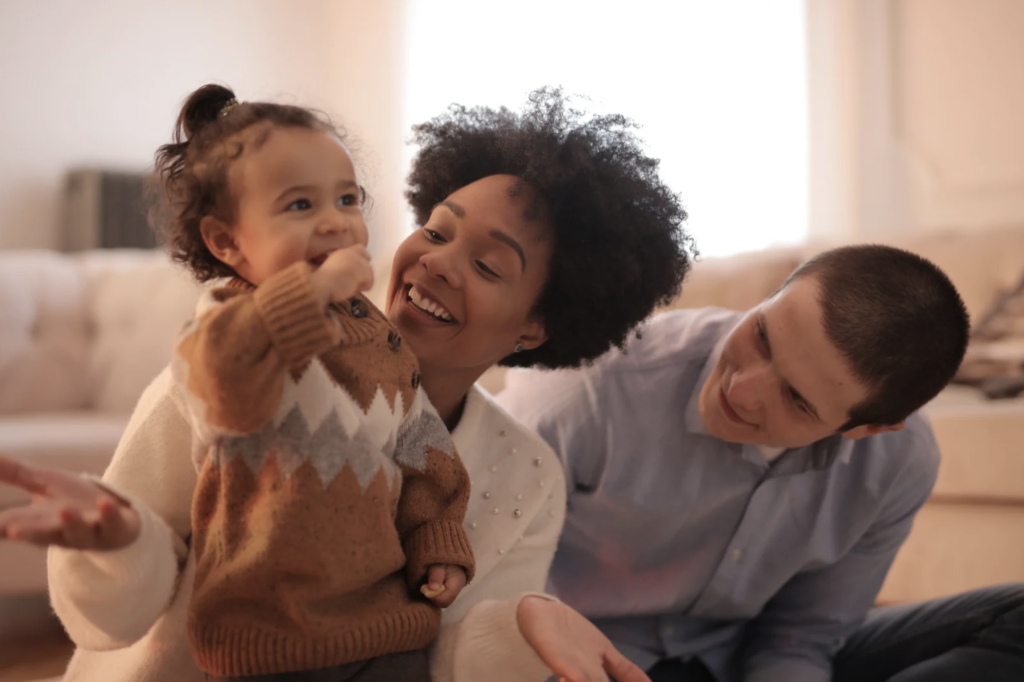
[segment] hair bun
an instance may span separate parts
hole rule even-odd
[[[214,84],[207,84],[194,91],[185,102],[178,119],[178,126],[185,140],[193,138],[203,127],[217,120],[225,106],[236,97],[234,92],[225,86]]]

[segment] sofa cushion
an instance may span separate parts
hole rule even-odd
[[[0,252],[0,414],[27,413],[42,410],[80,409],[89,404],[91,389],[87,365],[91,332],[85,300],[85,283],[81,270],[66,256],[52,252],[24,250]]]
[[[92,388],[90,406],[102,412],[130,413],[146,386],[169,363],[174,344],[184,324],[190,319],[201,289],[184,270],[171,264],[165,253],[122,250],[88,252],[79,257],[88,283],[87,292],[88,312],[94,326],[94,338],[87,367]]]
[[[0,451],[38,466],[54,467],[75,472],[102,474],[108,465],[128,422],[129,414],[105,414],[88,411],[74,412],[56,412],[0,416]],[[25,502],[28,496],[9,486],[0,486],[0,509]]]
[[[988,400],[975,388],[952,386],[943,391],[924,410],[930,419],[943,456],[935,491],[936,498],[973,498],[1024,502],[1024,455],[1019,444],[1024,443],[1024,398],[1001,400]]]

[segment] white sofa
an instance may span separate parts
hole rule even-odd
[[[73,255],[42,251],[0,251],[0,451],[37,463],[79,471],[103,473],[140,393],[166,364],[178,332],[191,315],[199,289],[182,270],[172,266],[166,256],[156,251],[96,251]],[[46,587],[42,551],[14,543],[0,542],[0,595],[40,591]],[[0,485],[0,509],[23,502],[25,497],[11,488]]]
[[[199,288],[158,252],[89,252],[79,255],[0,250],[0,450],[36,462],[77,471],[103,472],[139,394],[168,361],[178,330],[191,313]],[[972,389],[952,387],[927,407],[945,457],[937,488],[888,579],[880,599],[893,602],[922,599],[998,582],[1024,580],[1024,419],[1024,399],[988,402]],[[960,290],[975,320],[985,312],[998,294],[1024,276],[1024,228],[903,238],[895,243],[930,258],[948,272]],[[674,307],[720,306],[745,310],[771,293],[800,261],[823,248],[819,245],[767,251],[699,262]],[[43,552],[11,543],[0,543],[0,595],[44,591]],[[493,370],[481,382],[494,393],[502,387],[502,372]],[[0,487],[0,509],[24,500],[8,488]],[[375,301],[388,277],[381,267]]]

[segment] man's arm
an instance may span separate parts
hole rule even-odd
[[[828,682],[832,677],[832,659],[847,638],[860,624],[876,598],[896,554],[910,532],[914,517],[930,495],[937,473],[938,450],[929,430],[926,441],[915,446],[926,451],[900,453],[923,465],[902,469],[890,495],[890,502],[869,530],[840,561],[822,569],[799,574],[791,578],[748,626],[743,652],[744,682]]]

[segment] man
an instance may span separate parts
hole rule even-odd
[[[1024,680],[1024,586],[1009,586],[926,605],[868,613],[891,563],[938,476],[939,452],[929,425],[916,411],[948,384],[962,359],[968,339],[968,317],[956,289],[936,266],[910,253],[882,246],[857,246],[828,251],[798,268],[774,296],[745,314],[713,309],[678,311],[652,318],[639,338],[578,372],[512,372],[498,400],[542,435],[561,456],[569,489],[568,516],[550,576],[551,591],[590,619],[655,681],[813,682],[834,680],[961,680]]]

